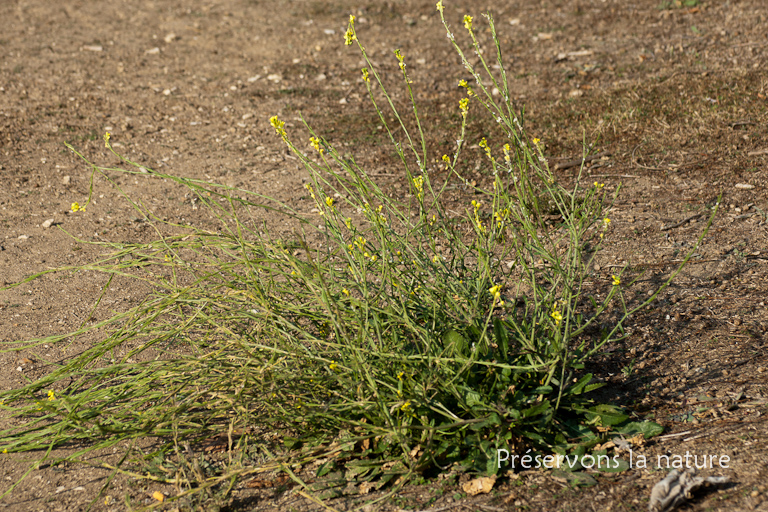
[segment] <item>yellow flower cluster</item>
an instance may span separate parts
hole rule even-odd
[[[311,198],[316,201],[316,197],[312,188],[312,186],[308,183],[304,185],[305,189],[307,189],[310,194]]]
[[[350,14],[349,19],[349,27],[346,32],[344,37],[345,41],[345,45],[350,46],[356,39],[356,35],[354,30],[354,26],[355,16]]]
[[[362,70],[363,80],[366,82],[370,82],[369,73],[369,72],[368,68],[362,68]]]
[[[470,15],[465,15],[463,19],[465,28],[470,31],[472,30],[472,23],[473,19]]]
[[[442,13],[444,9],[443,1],[441,0],[439,0],[436,5],[436,9],[440,12]]]
[[[398,60],[400,69],[404,71],[405,69],[406,64],[404,62],[404,58],[399,49],[396,49],[394,52]]]
[[[73,202],[71,205],[71,211],[74,212],[82,211],[85,212],[86,210],[85,204],[81,206],[78,202]]]
[[[504,159],[506,163],[511,163],[510,151],[511,149],[509,144],[508,143],[503,146]]]
[[[317,151],[321,154],[325,151],[324,150],[320,145],[320,141],[318,138],[314,137],[310,137],[309,141],[311,146]]]
[[[473,199],[471,203],[473,207],[473,214],[475,222],[480,232],[484,235],[486,234],[486,229],[482,221],[479,216],[479,210],[482,204],[481,202],[474,200]]]
[[[479,145],[484,151],[489,159],[494,160],[492,156],[490,148],[485,137],[483,137],[479,143]]]
[[[563,319],[562,313],[559,310],[555,309],[551,312],[550,316],[553,318],[554,322],[555,320],[555,326],[559,326]]]
[[[508,217],[510,212],[508,208],[504,209],[495,213],[495,217],[497,222],[497,228],[501,229],[503,226],[504,222]],[[494,182],[494,187],[496,184],[496,182]]]
[[[104,136],[105,147],[108,148],[110,147],[109,142],[111,135],[109,132],[106,132]]]
[[[468,113],[469,102],[469,98],[464,98],[459,101],[459,106],[463,117],[466,118],[466,117]]]
[[[612,279],[613,286],[619,286],[621,283],[621,278],[615,275],[611,275]]]
[[[600,237],[601,239],[604,237],[604,233],[607,229],[611,221],[608,217],[604,218],[602,222],[603,226],[603,232],[600,233]]]
[[[415,178],[414,177],[413,182],[414,188],[416,189],[418,198],[420,201],[423,197],[423,186],[424,180],[423,176],[419,176]]]
[[[269,119],[270,123],[273,127],[278,135],[280,135],[285,141],[287,134],[284,128],[285,122],[279,120],[278,116],[274,115]]]

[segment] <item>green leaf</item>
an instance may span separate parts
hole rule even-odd
[[[562,482],[566,482],[575,487],[586,487],[596,485],[597,481],[592,477],[586,473],[580,472],[569,472],[561,470],[554,470],[552,474],[553,478]]]
[[[631,422],[617,428],[616,431],[627,436],[633,436],[641,432],[646,440],[661,434],[664,430],[662,426],[654,422],[648,421],[644,421],[642,422]]]
[[[542,414],[550,409],[551,407],[549,400],[545,400],[521,412],[523,417],[529,417],[536,416]]]
[[[629,417],[618,407],[606,404],[601,404],[590,408],[587,412],[587,417],[591,422],[595,417],[599,417],[602,425],[609,426],[613,426],[618,425],[626,421]]]
[[[472,408],[478,405],[484,405],[484,403],[481,399],[480,393],[470,388],[464,387],[464,399],[468,407]]]
[[[589,385],[585,387],[584,392],[585,394],[605,386],[605,383],[596,383],[592,384],[589,384]]]
[[[327,474],[332,470],[334,469],[335,465],[335,461],[328,461],[324,463],[318,468],[318,469],[316,473],[316,477],[321,477]]]
[[[466,338],[463,336],[455,329],[451,329],[442,335],[443,342],[446,352],[452,356],[459,356],[467,354],[468,346]]]
[[[595,467],[598,471],[606,473],[617,473],[625,471],[631,468],[630,467],[629,462],[623,459],[618,459],[614,457],[609,458],[609,463],[607,466],[601,464],[598,468],[597,464]]]
[[[589,383],[593,376],[590,372],[578,380],[573,386],[569,387],[566,391],[567,394],[578,395],[582,393],[587,385]]]

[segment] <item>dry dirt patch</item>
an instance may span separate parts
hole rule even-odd
[[[580,156],[583,138],[611,155],[591,162],[589,173],[609,187],[624,186],[612,214],[611,246],[595,269],[596,277],[608,279],[612,268],[627,263],[647,273],[634,292],[638,299],[671,271],[702,228],[704,208],[723,192],[725,206],[696,258],[654,308],[636,318],[633,336],[623,345],[611,347],[594,368],[610,384],[604,396],[685,435],[660,439],[647,447],[649,455],[690,451],[730,455],[732,487],[697,500],[693,508],[730,510],[766,507],[766,326],[766,162],[768,158],[765,21],[768,11],[760,0],[722,3],[705,1],[683,8],[660,9],[657,0],[630,3],[598,0],[573,2],[497,2],[491,11],[500,25],[517,101],[527,104],[529,130],[542,138],[552,165]],[[88,197],[88,169],[61,146],[68,140],[101,165],[118,163],[103,149],[102,132],[111,131],[116,149],[148,167],[270,194],[306,212],[312,207],[302,196],[302,171],[271,132],[266,118],[279,113],[297,131],[299,111],[333,142],[346,145],[362,165],[392,187],[402,186],[359,82],[360,57],[341,43],[348,13],[358,14],[358,30],[389,83],[397,83],[392,48],[401,48],[413,70],[416,91],[428,120],[435,155],[451,143],[462,70],[440,27],[433,2],[266,2],[223,0],[200,5],[173,1],[105,3],[21,1],[1,5],[0,176],[0,284],[9,284],[47,268],[83,264],[98,257],[101,247],[86,242],[147,240],[153,235],[132,208],[104,183],[96,183],[94,200],[84,214],[68,214],[70,203]],[[0,293],[0,339],[5,342],[71,331],[86,320],[106,278],[63,271]],[[643,509],[658,472],[634,470],[600,479],[597,486],[575,492],[546,474],[530,473],[497,485],[494,498],[466,499],[469,507],[594,510],[620,507]],[[84,509],[104,475],[78,468],[39,469],[4,502],[11,509]],[[163,217],[179,222],[211,223],[180,189],[139,175],[120,178],[120,185]],[[34,353],[2,353],[0,359],[2,387],[9,387],[47,371],[45,364],[81,351],[92,340],[76,339],[64,350],[47,346]],[[457,487],[413,487],[385,508],[447,506],[462,495]],[[239,489],[235,503],[246,509],[309,505],[293,494]],[[128,308],[148,292],[127,279],[108,298],[109,311]],[[21,458],[4,456],[0,461],[4,481],[10,483],[27,469]],[[473,2],[450,2],[445,13],[457,27],[463,13],[480,14]],[[138,483],[129,493],[143,501],[150,489]],[[483,125],[472,125],[472,137],[485,136]]]

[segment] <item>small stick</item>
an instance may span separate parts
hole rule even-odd
[[[631,178],[638,178],[640,177],[636,175],[616,174],[590,174],[589,177],[610,177]]]
[[[701,217],[704,214],[700,213],[699,213],[686,218],[674,224],[668,225],[661,228],[661,231],[668,231],[668,230],[676,228],[683,225],[691,220]]]
[[[606,156],[610,156],[611,153],[606,151],[585,157],[586,158],[580,158],[557,164],[554,166],[554,170],[562,170],[581,165],[583,163],[589,162]]]
[[[687,431],[664,435],[657,438],[658,440],[665,439],[682,436],[685,435],[689,434],[693,431],[689,430]]]

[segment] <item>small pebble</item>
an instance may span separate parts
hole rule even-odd
[[[62,178],[62,184],[67,185],[69,185],[71,182],[71,177],[68,175],[67,175]]]

